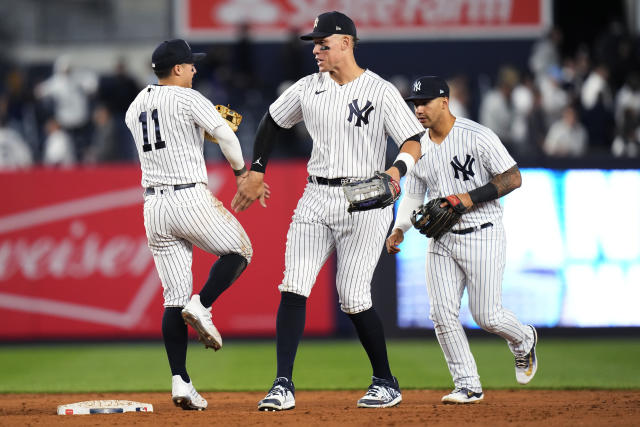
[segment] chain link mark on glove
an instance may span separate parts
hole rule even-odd
[[[234,132],[237,132],[239,126],[242,120],[243,116],[239,113],[227,106],[219,104],[215,106],[215,107],[218,112],[227,123]],[[215,137],[205,132],[205,138],[214,143],[218,143]]]
[[[459,220],[466,209],[458,197],[454,195],[450,195],[445,198],[437,198],[430,200],[412,213],[411,220],[413,226],[423,234],[430,238],[438,239],[452,228]],[[445,206],[441,207],[444,202]]]
[[[401,190],[398,182],[393,179],[390,175],[382,172],[376,172],[373,177],[367,179],[344,184],[342,188],[349,203],[347,210],[350,213],[356,211],[363,211],[386,207],[393,204],[400,196]]]

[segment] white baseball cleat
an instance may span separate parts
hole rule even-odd
[[[172,399],[175,405],[180,407],[184,410],[199,410],[201,411],[207,408],[208,404],[206,400],[196,391],[191,381],[187,383],[183,381],[180,375],[174,375],[172,378]]]
[[[196,330],[199,336],[199,341],[203,342],[206,348],[212,348],[216,351],[222,347],[222,339],[220,334],[212,322],[211,307],[207,309],[201,303],[199,294],[194,294],[188,304],[182,309],[182,316],[185,322]]]
[[[278,377],[274,382],[272,387],[266,396],[258,404],[258,411],[278,411],[287,410],[295,408],[295,388],[292,382],[284,377]]]
[[[441,401],[446,404],[469,404],[478,403],[483,400],[483,392],[474,392],[466,388],[455,388],[451,393],[442,397]]]
[[[366,393],[357,403],[357,407],[362,408],[386,408],[398,405],[403,400],[397,379],[393,376],[393,381],[372,376],[372,383],[369,387]]]
[[[526,355],[518,357],[517,355],[515,358],[515,371],[517,382],[524,385],[530,382],[536,374],[537,368],[536,346],[537,342],[537,331],[532,325],[528,325],[532,330],[534,339],[532,348]]]

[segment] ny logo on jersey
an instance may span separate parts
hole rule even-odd
[[[358,118],[357,119],[355,125],[357,127],[361,127],[361,122],[364,122],[365,125],[368,124],[368,117],[370,113],[374,110],[372,103],[368,100],[365,106],[361,109],[359,108],[358,103],[358,99],[354,99],[349,105],[349,116],[347,120],[351,123],[354,115]]]
[[[463,180],[469,180],[469,176],[473,177],[475,174],[473,170],[473,164],[475,160],[474,158],[467,154],[466,159],[464,164],[461,164],[457,157],[458,156],[454,156],[452,161],[450,163],[454,170],[455,174],[455,179],[459,179],[459,171],[463,176]]]

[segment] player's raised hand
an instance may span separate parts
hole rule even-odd
[[[398,246],[404,239],[404,232],[398,228],[395,228],[390,235],[386,240],[386,249],[389,254],[394,254],[400,252]]]
[[[257,199],[261,199],[260,202],[263,207],[266,207],[265,199],[270,197],[270,190],[265,185],[264,180],[264,174],[256,171],[250,171],[245,179],[240,180],[236,194],[233,199],[231,205],[232,209],[236,212],[240,212],[246,210]]]

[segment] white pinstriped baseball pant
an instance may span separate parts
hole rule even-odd
[[[392,207],[348,214],[347,210],[348,202],[341,187],[333,187],[312,183],[308,183],[294,213],[287,236],[284,278],[278,289],[282,292],[289,292],[309,297],[319,271],[331,253],[335,250],[337,254],[337,269],[336,284],[341,310],[346,313],[353,314],[367,310],[372,306],[371,295],[371,279],[379,258],[393,214]]]
[[[164,307],[174,306],[183,307],[189,300],[193,291],[192,260],[193,245],[218,256],[234,253],[242,255],[250,262],[252,255],[251,243],[245,231],[238,221],[209,190],[204,183],[198,183],[195,187],[174,191],[172,186],[155,187],[155,195],[145,195],[144,210],[144,222],[148,241],[163,288]]]
[[[506,239],[501,221],[492,221],[494,226],[463,235],[447,233],[438,240],[430,242],[426,260],[426,274],[427,288],[430,301],[430,318],[433,322],[437,338],[442,349],[455,386],[459,388],[465,387],[475,392],[482,391],[476,364],[459,318],[461,299],[466,286],[469,298],[469,308],[475,322],[482,328],[503,337],[514,355],[525,355],[533,346],[533,334],[531,329],[520,323],[513,313],[502,307],[502,282],[505,263]]]

